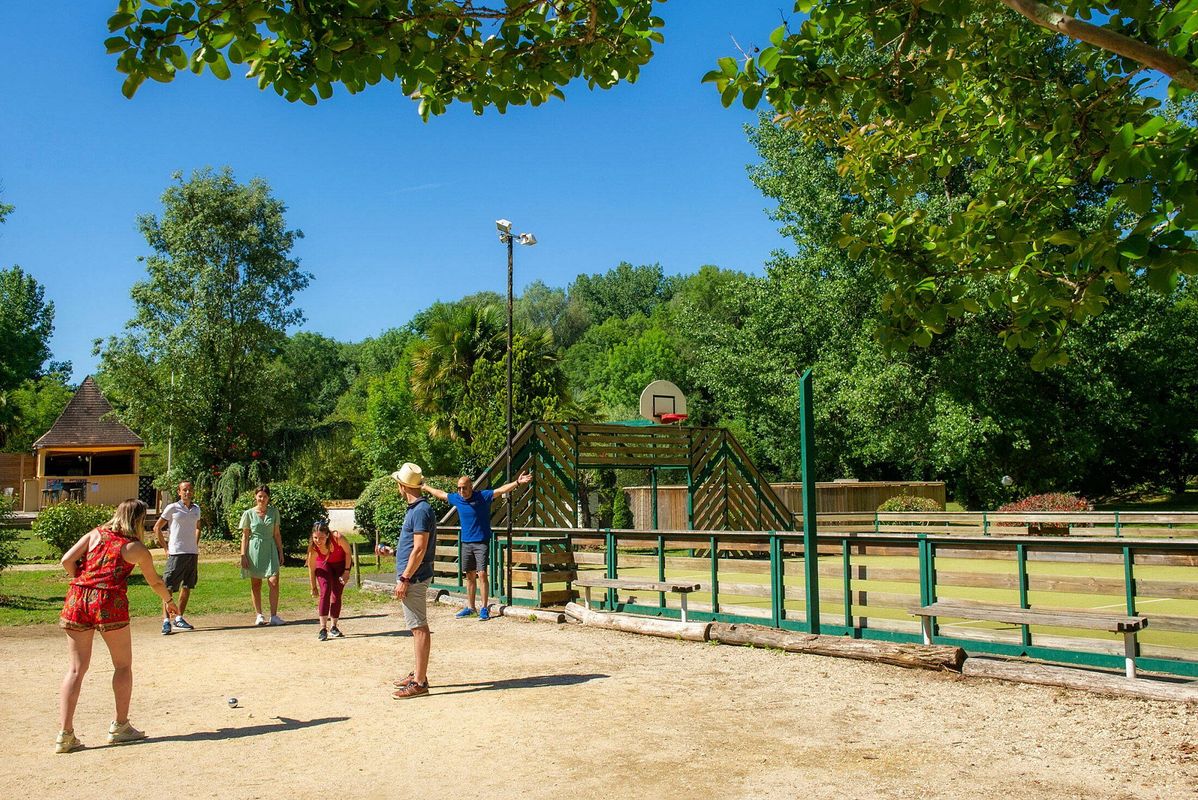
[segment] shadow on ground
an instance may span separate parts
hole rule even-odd
[[[516,689],[556,687],[577,685],[599,679],[610,678],[605,674],[566,674],[537,676],[491,681],[484,681],[444,685],[433,685],[431,694],[444,695]]]
[[[22,610],[52,610],[61,609],[66,596],[44,598],[20,595],[0,595],[0,607],[10,608]]]
[[[240,625],[236,624],[220,626],[197,626],[194,631],[188,633],[205,633],[235,630],[252,629],[260,627],[272,627],[270,626],[257,626],[252,622]],[[284,626],[309,625],[315,625],[320,622],[317,618],[288,619]],[[342,622],[362,619],[385,618],[388,614],[361,614],[353,616],[339,618]],[[364,634],[361,636],[374,635],[398,635],[389,632],[378,634]]]
[[[211,731],[198,731],[193,733],[148,738],[145,742],[188,742],[229,740],[283,732],[348,721],[349,717],[340,716],[313,719],[305,721],[282,717],[276,717],[277,723],[252,725],[244,727],[226,727]]]

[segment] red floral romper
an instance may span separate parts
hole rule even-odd
[[[105,528],[99,528],[100,542],[85,554],[83,565],[71,582],[60,618],[59,624],[64,629],[80,631],[94,629],[102,632],[121,628],[129,625],[129,611],[127,595],[127,580],[135,566],[122,558],[122,547],[132,540]]]

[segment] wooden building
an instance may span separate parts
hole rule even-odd
[[[112,408],[89,375],[79,387],[71,401],[49,430],[35,442],[36,477],[23,481],[22,504],[25,511],[38,511],[52,503],[72,499],[91,504],[115,504],[139,494],[140,453],[146,442],[116,418]]]

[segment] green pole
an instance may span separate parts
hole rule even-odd
[[[652,530],[659,530],[658,484],[657,473],[656,466],[650,469],[651,483],[651,524]]]
[[[799,397],[801,421],[801,466],[805,585],[808,632],[815,634],[820,633],[816,492],[814,474],[814,460],[815,456],[812,393],[812,371],[808,368],[801,376]]]

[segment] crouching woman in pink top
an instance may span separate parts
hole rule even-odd
[[[56,741],[56,753],[68,753],[84,747],[74,734],[73,719],[83,679],[89,667],[95,631],[99,631],[109,651],[114,669],[112,683],[117,714],[108,731],[108,744],[117,744],[145,738],[145,734],[131,726],[128,717],[133,681],[127,581],[135,566],[140,568],[147,582],[173,614],[179,613],[172,594],[156,571],[149,551],[141,542],[147,508],[146,504],[136,499],[122,501],[107,523],[87,533],[63,555],[61,562],[71,579],[59,623],[68,637],[70,662],[60,690],[60,714],[61,730]]]
[[[352,564],[351,547],[342,534],[331,531],[327,520],[318,520],[313,527],[308,552],[308,562],[312,596],[318,599],[317,611],[322,625],[317,637],[322,642],[330,638],[342,638],[338,625],[344,588],[349,579]]]

